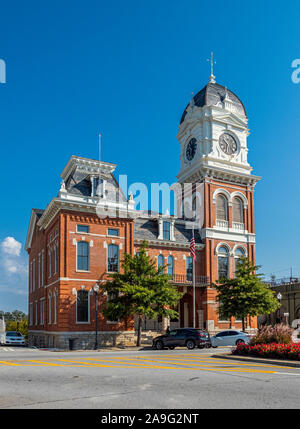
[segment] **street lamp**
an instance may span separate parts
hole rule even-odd
[[[99,285],[97,284],[95,284],[92,288],[95,294],[95,328],[96,326],[95,333],[95,341],[94,350],[97,350],[98,348],[97,332],[98,330],[98,315],[97,317],[98,311],[98,299]]]
[[[280,304],[281,302],[282,296],[283,295],[279,292],[278,291],[277,298],[279,302]],[[280,311],[280,307],[278,310],[278,316],[279,322],[281,322]]]

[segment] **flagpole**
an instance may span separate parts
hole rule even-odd
[[[193,262],[193,328],[196,328],[196,317],[195,300],[195,257],[194,255]],[[194,227],[193,229],[193,239],[194,237]]]

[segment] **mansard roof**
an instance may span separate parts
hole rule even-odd
[[[158,240],[159,231],[158,230],[158,220],[153,218],[137,217],[134,221],[134,238],[139,241],[146,240],[149,242],[154,241],[156,242],[161,240]],[[186,228],[185,222],[175,219],[174,226],[174,231],[175,241],[170,241],[170,245],[176,242],[176,245],[180,245],[189,246],[192,235],[192,230]],[[198,230],[195,230],[194,234],[195,240],[195,244],[203,244]],[[165,244],[166,241],[167,240],[162,240]],[[168,220],[167,218],[164,220]]]

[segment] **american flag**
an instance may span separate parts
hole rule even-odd
[[[190,242],[190,252],[193,259],[195,259],[195,242],[194,235],[194,231],[193,229],[192,236]]]

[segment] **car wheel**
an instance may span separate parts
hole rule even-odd
[[[195,342],[192,340],[188,340],[186,343],[186,347],[191,350],[192,349],[196,348],[195,347]]]
[[[244,344],[245,343],[244,340],[240,339],[236,341],[236,345],[240,344]]]
[[[175,346],[170,346],[169,348],[170,350],[174,350],[175,348]]]
[[[156,350],[162,350],[164,347],[163,342],[159,340],[159,341],[156,342],[155,346]]]

